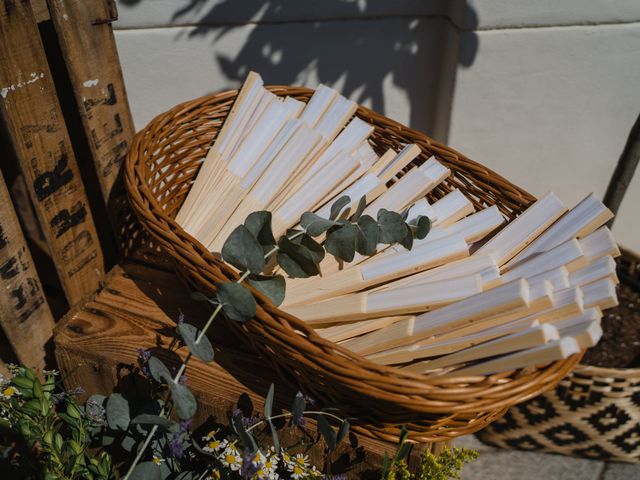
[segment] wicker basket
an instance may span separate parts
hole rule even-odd
[[[605,368],[581,364],[559,383],[555,389],[510,409],[505,416],[477,434],[483,442],[499,447],[541,451],[588,458],[623,461],[636,463],[640,461],[640,368]],[[628,284],[640,281],[640,258],[628,251],[622,249],[622,256],[618,264],[618,271],[621,281]]]
[[[324,340],[302,321],[276,308],[257,292],[253,292],[259,302],[256,319],[242,324],[220,319],[224,326],[240,334],[252,351],[270,360],[284,380],[294,383],[303,391],[322,403],[340,407],[343,415],[358,418],[360,423],[353,426],[355,431],[383,440],[396,441],[400,425],[407,424],[412,440],[420,442],[440,441],[477,431],[503,415],[508,407],[531,398],[551,388],[579,363],[580,355],[536,369],[521,370],[488,376],[451,379],[408,373],[392,367],[378,365],[331,342]],[[235,271],[183,230],[174,220],[200,166],[238,92],[229,91],[183,103],[157,117],[135,136],[126,162],[125,181],[132,205],[143,225],[175,261],[177,271],[194,288],[209,294],[214,294],[216,283],[238,279]],[[495,204],[508,219],[512,219],[536,199],[488,169],[420,133],[360,106],[356,114],[376,128],[371,140],[374,149],[380,153],[391,147],[398,149],[409,143],[417,143],[423,152],[414,162],[420,164],[432,155],[452,170],[453,175],[428,196],[430,200],[438,199],[455,188],[462,190],[479,210]],[[278,86],[273,86],[268,89],[279,95],[288,95],[306,102],[313,93],[312,89]]]

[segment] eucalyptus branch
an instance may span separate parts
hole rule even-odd
[[[338,260],[349,262],[353,260],[356,253],[368,256],[376,253],[378,245],[399,243],[411,250],[414,238],[423,239],[431,228],[431,221],[423,215],[407,222],[409,211],[398,213],[380,209],[375,219],[365,214],[366,198],[361,198],[352,216],[345,216],[351,211],[351,199],[344,195],[332,205],[329,219],[306,211],[300,220],[298,229],[289,230],[277,240],[273,237],[271,213],[264,211],[251,213],[242,225],[236,227],[224,243],[221,252],[223,260],[243,273],[236,281],[217,284],[216,299],[210,299],[200,293],[193,293],[194,298],[217,304],[202,330],[187,323],[178,323],[177,333],[189,350],[174,376],[158,358],[150,357],[148,363],[151,376],[160,383],[168,385],[177,416],[184,421],[195,414],[197,407],[195,398],[188,388],[180,382],[193,355],[205,362],[213,361],[214,350],[206,335],[221,310],[229,319],[240,322],[250,321],[256,316],[257,304],[249,285],[271,300],[277,307],[284,299],[286,283],[282,275],[264,275],[272,256],[276,255],[278,265],[290,278],[304,278],[319,275],[321,262],[328,252]],[[334,449],[338,439],[344,436],[349,425],[348,421],[326,412],[308,412],[318,416],[318,429],[326,439],[330,450]],[[163,406],[156,418],[144,420],[152,426],[123,480],[128,480],[144,455],[159,427],[168,421],[171,411]],[[270,391],[269,408],[265,410],[265,417],[274,435],[274,442],[278,442],[272,419],[288,416],[298,417],[302,411],[298,406],[294,413],[271,417],[272,390]],[[256,444],[243,425],[236,425],[237,432],[246,449]],[[342,422],[337,436],[324,417],[330,417]],[[323,244],[316,241],[317,236],[324,238]]]
[[[256,428],[261,425],[278,419],[283,418],[293,417],[295,414],[288,412],[269,417],[262,420],[247,428],[247,432],[250,432]],[[346,420],[342,418],[328,412],[320,411],[305,411],[304,414],[307,415],[321,415],[332,418],[340,422],[340,423],[344,423]]]
[[[150,443],[157,432],[159,425],[153,425],[136,455],[123,480],[128,480],[145,453]],[[223,307],[223,303],[219,303],[216,307],[203,328],[200,332],[195,340],[196,345],[200,344],[206,333]],[[189,362],[193,355],[192,351],[189,351],[182,362],[177,372],[171,381],[177,385],[186,369]],[[267,260],[279,250],[277,245],[264,255],[264,259]],[[235,283],[240,284],[250,275],[250,271],[245,271]],[[167,418],[168,414],[164,406],[158,416],[161,418]],[[292,240],[305,233],[305,231],[295,233],[287,239]]]

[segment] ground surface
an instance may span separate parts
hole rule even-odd
[[[550,454],[498,449],[484,445],[472,436],[464,436],[454,442],[454,446],[472,448],[480,453],[479,459],[464,468],[462,476],[462,480],[610,480],[629,480],[640,479],[640,464],[634,465],[573,458]]]

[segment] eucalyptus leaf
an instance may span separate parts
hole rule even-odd
[[[272,216],[271,212],[265,211],[252,212],[245,220],[244,225],[246,227],[262,246],[271,247],[275,245],[276,241],[273,235],[271,225]]]
[[[198,291],[192,291],[190,295],[193,300],[199,301],[203,301],[211,303],[216,303],[214,299],[208,297],[202,293]]]
[[[274,393],[275,387],[273,383],[272,383],[265,398],[264,413],[265,418],[269,420],[272,415],[272,409],[274,397]]]
[[[416,225],[416,238],[421,240],[425,238],[431,230],[432,225],[431,218],[422,215],[417,218]]]
[[[174,403],[177,415],[182,421],[193,417],[197,409],[197,403],[192,393],[185,385],[178,383],[170,382],[169,385],[171,392],[172,399]]]
[[[191,324],[183,323],[177,326],[178,333],[193,355],[205,362],[211,362],[214,358],[214,349],[205,334],[201,337],[200,341],[196,343],[197,338],[200,334],[201,330]]]
[[[406,222],[410,211],[413,206],[413,203],[412,205],[406,208],[401,214],[401,216],[402,220]]]
[[[251,274],[247,279],[248,283],[264,295],[269,298],[272,303],[276,306],[279,306],[283,301],[285,297],[286,285],[285,279],[282,275],[266,276]]]
[[[408,228],[401,215],[396,212],[389,211],[385,209],[380,209],[377,216],[378,223],[380,231],[379,243],[392,244],[400,242],[406,237]]]
[[[325,242],[325,250],[337,258],[348,262],[352,261],[355,255],[357,241],[359,234],[359,228],[355,225],[348,223],[349,224],[344,224],[337,228],[330,230],[327,234],[327,238]]]
[[[122,448],[126,451],[130,453],[134,451],[138,442],[136,438],[130,434],[128,432],[120,441],[120,447]]]
[[[408,225],[406,230],[407,232],[405,236],[400,243],[405,249],[410,250],[412,249],[414,240],[413,233],[413,231]]]
[[[112,393],[108,398],[106,405],[106,416],[107,422],[110,428],[116,430],[127,430],[130,422],[129,403],[120,393]]]
[[[357,222],[366,208],[367,204],[366,196],[362,196],[360,199],[357,207],[356,210],[350,219],[353,222]]]
[[[350,428],[350,424],[348,420],[346,419],[345,419],[340,426],[338,432],[336,440],[336,444],[340,444],[345,437],[346,437],[348,433]]]
[[[249,290],[241,284],[228,282],[219,285],[217,295],[220,302],[223,306],[224,313],[231,319],[236,321],[243,322],[250,320],[255,316],[257,307],[255,299]]]
[[[345,206],[346,206],[352,201],[348,195],[343,195],[335,201],[331,207],[330,212],[330,220],[336,220]]]
[[[327,446],[330,451],[334,451],[337,445],[335,432],[326,419],[323,415],[318,416],[317,424],[318,430],[325,440]]]
[[[305,245],[296,243],[283,236],[278,243],[279,248],[277,258],[278,263],[291,278],[306,278],[310,276],[318,275],[320,271],[318,263],[315,259],[317,258],[317,254],[312,251]]]
[[[316,264],[320,264],[325,256],[325,251],[322,245],[321,245],[308,234],[304,234],[294,240],[295,242],[307,248],[312,258]]]
[[[267,423],[268,423],[270,429],[273,445],[276,452],[278,455],[280,452],[281,446],[277,430],[274,425],[272,421],[269,419]]]
[[[253,455],[258,449],[257,444],[255,440],[251,434],[246,429],[243,423],[241,415],[234,415],[231,419],[231,423],[233,428],[235,432],[238,436],[245,449],[249,451]]]
[[[302,419],[306,405],[303,395],[299,394],[295,398],[291,409],[292,415],[291,421],[292,425],[298,425]]]
[[[145,425],[156,425],[166,430],[173,431],[179,430],[179,425],[175,422],[171,420],[157,415],[147,414],[140,414],[135,417],[131,420],[131,424],[138,425],[136,424]]]
[[[148,365],[149,371],[153,379],[162,384],[165,383],[172,383],[172,376],[168,368],[164,364],[163,362],[156,357],[151,356],[148,361]]]
[[[249,271],[253,273],[261,273],[265,266],[265,260],[262,246],[249,229],[243,225],[238,225],[224,243],[221,253],[224,260],[235,267],[242,271]]]
[[[358,219],[357,224],[359,231],[357,238],[356,249],[359,254],[370,256],[375,254],[376,252],[379,241],[379,228],[377,223],[370,215],[363,215]]]
[[[146,461],[148,462],[143,462],[137,465],[129,477],[129,480],[161,480],[161,469],[158,465],[151,461]]]
[[[332,220],[326,219],[314,213],[310,212],[306,212],[302,214],[300,223],[301,227],[310,235],[314,237],[322,234],[328,230],[332,227],[338,225],[338,223]]]

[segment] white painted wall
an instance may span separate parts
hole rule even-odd
[[[180,102],[211,92],[237,87],[250,68],[260,72],[268,83],[316,85],[320,82],[335,86],[348,96],[402,122],[440,139],[497,171],[537,195],[553,189],[570,203],[592,190],[602,196],[633,121],[640,110],[640,0],[468,0],[438,0],[119,0],[120,20],[114,25],[130,101],[137,127],[141,128],[155,115]],[[619,243],[640,252],[640,227],[635,210],[640,203],[640,172],[630,188],[614,228]]]

